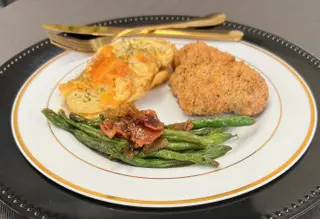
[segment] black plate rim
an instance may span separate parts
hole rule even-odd
[[[37,219],[44,219],[49,218],[48,215],[53,215],[44,209],[34,206],[18,194],[11,190],[9,185],[0,184],[0,202],[11,209],[12,211],[20,216]],[[287,40],[281,37],[271,33],[249,26],[230,21],[227,21],[221,25],[227,28],[237,29],[241,31],[262,37],[275,42],[290,49],[294,53],[300,56],[305,61],[316,68],[320,72],[320,60],[310,53]],[[270,219],[286,217],[287,218],[296,218],[311,209],[320,202],[320,184],[314,188],[311,188],[309,193],[302,195],[300,199],[293,201],[290,205],[279,208],[279,211],[271,212],[262,216],[262,218]],[[88,24],[89,25],[97,25],[101,26],[110,25],[124,24],[126,23],[139,25],[138,21],[157,20],[165,22],[171,21],[188,20],[193,18],[196,16],[180,15],[147,15],[145,16],[136,16],[119,18]],[[32,51],[44,47],[50,43],[49,39],[47,38],[25,49],[11,58],[0,67],[0,74],[3,74],[12,65],[17,62]]]

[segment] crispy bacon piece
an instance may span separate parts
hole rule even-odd
[[[192,130],[193,126],[193,124],[191,120],[188,120],[188,121],[181,123],[176,123],[168,126],[168,128],[178,130],[188,131]]]
[[[162,135],[163,131],[164,130],[154,130],[147,127],[143,125],[137,125],[133,123],[132,125],[132,122],[129,126],[129,128],[131,132],[131,138],[130,140],[136,143],[135,147],[143,147],[143,145],[149,144],[153,143],[156,139]]]
[[[99,124],[101,129],[100,133],[105,135],[109,137],[109,138],[113,138],[116,134],[117,133],[117,129],[112,122],[110,122],[106,120],[104,121],[103,122]]]
[[[116,122],[110,125],[110,122],[105,121],[100,124],[101,132],[111,138],[112,138],[116,135],[120,135],[129,140],[135,143],[135,147],[141,148],[145,145],[151,144],[158,138],[162,135],[164,129],[164,125],[158,118],[154,110],[142,110],[140,111],[135,111],[129,112],[126,116],[122,117]]]
[[[151,110],[143,110],[138,113],[139,114],[134,115],[138,120],[143,122],[144,126],[145,126],[153,130],[162,130],[164,129],[164,125],[158,118],[155,111]]]
[[[125,138],[129,140],[131,136],[131,131],[129,129],[130,120],[123,118],[121,119],[115,123],[115,126],[118,134],[119,134]]]

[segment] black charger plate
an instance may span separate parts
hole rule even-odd
[[[164,218],[168,219],[180,217],[189,218],[287,218],[296,217],[316,205],[320,200],[320,176],[318,172],[320,148],[320,136],[316,134],[307,152],[292,168],[276,180],[259,189],[236,198],[216,203],[194,207],[167,209],[149,209],[120,206],[97,201],[76,194],[55,184],[36,171],[24,158],[15,143],[11,130],[11,112],[14,99],[19,89],[28,77],[45,62],[64,51],[51,45],[47,38],[21,52],[0,67],[0,91],[2,98],[0,109],[1,128],[0,167],[0,210],[4,215],[14,218],[34,218],[38,219],[55,218],[87,219],[118,218]],[[245,33],[244,40],[269,50],[287,62],[302,75],[312,90],[316,100],[320,99],[320,61],[312,55],[295,45],[279,37],[257,29],[231,22],[226,22],[215,29],[239,29]],[[120,26],[130,26],[162,23],[193,18],[189,16],[142,16],[111,20],[97,23],[97,25]]]

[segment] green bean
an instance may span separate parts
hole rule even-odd
[[[108,156],[113,159],[116,159],[128,164],[140,167],[153,168],[168,168],[182,166],[186,166],[192,164],[192,162],[184,161],[173,160],[155,159],[148,159],[134,158],[130,159],[126,158],[122,151],[120,147],[117,147],[118,142],[107,141],[103,138],[97,138],[92,136],[88,134],[84,131],[76,129],[77,127],[72,128],[65,118],[63,118],[63,112],[59,115],[52,111],[53,110],[45,109],[44,108],[43,113],[49,121],[59,128],[66,130],[73,134],[77,140],[89,148],[104,154]]]
[[[219,127],[215,128],[211,127],[203,127],[205,128],[195,129],[191,130],[190,132],[194,134],[199,136],[203,136],[208,135],[214,133],[220,133],[224,132],[229,128],[227,127]]]
[[[224,155],[233,148],[229,147],[231,146],[223,145],[217,145],[213,146],[207,146],[206,149],[205,149],[201,152],[204,153],[204,156],[209,159],[215,159]]]
[[[111,144],[107,144],[107,142],[102,143],[104,142],[102,140],[91,136],[80,130],[74,130],[73,133],[75,137],[78,141],[82,143],[88,147],[92,149],[100,152],[104,154],[108,155],[112,157],[113,150],[118,149]]]
[[[112,145],[93,137],[88,135],[80,130],[75,130],[74,135],[77,139],[79,141],[88,147],[94,150],[98,151],[111,157],[111,158],[120,160],[125,163],[136,166],[154,168],[165,168],[177,166],[181,166],[188,165],[192,162],[193,163],[202,165],[215,164],[214,159],[224,155],[226,153],[231,149],[231,147],[222,145],[216,146],[211,146],[205,149],[198,152],[187,152],[183,153],[175,152],[163,149],[159,151],[150,153],[146,153],[142,152],[135,157],[131,159],[126,158],[117,148]],[[152,157],[163,158],[161,159],[143,159],[144,158]]]
[[[201,144],[196,143],[180,142],[169,142],[165,149],[167,149],[173,151],[195,150],[203,149],[207,147],[205,146],[212,145],[210,146],[220,144],[236,136],[237,135],[235,135],[228,133],[214,133],[206,136],[202,136],[198,139],[203,143]],[[176,139],[173,137],[168,139],[171,140]],[[177,139],[180,140],[182,139]]]
[[[72,128],[71,127],[65,120],[62,120],[60,116],[52,110],[47,108],[46,108],[42,110],[42,112],[45,116],[51,123],[57,127],[65,130],[68,131]]]
[[[222,116],[218,117],[204,119],[200,119],[192,120],[193,125],[193,129],[196,129],[206,127],[224,127],[243,126],[247,126],[251,125],[255,123],[255,119],[247,116]]]
[[[99,123],[103,122],[104,120],[104,116],[102,115],[98,115],[100,116],[96,119],[90,120],[83,117],[82,116],[71,112],[69,116],[70,119],[76,122],[80,122],[87,125],[92,127],[95,128],[99,128]]]
[[[64,112],[65,111],[60,110],[59,113],[59,114],[66,122],[80,130],[81,130],[90,135],[94,137],[98,138],[102,140],[110,143],[119,145],[124,146],[126,146],[130,143],[124,139],[116,138],[111,139],[106,136],[100,134],[100,130],[98,129],[96,129],[88,125],[76,122],[68,118]]]
[[[119,153],[117,159],[118,159],[127,164],[128,164],[139,167],[150,168],[167,168],[178,167],[187,166],[192,164],[192,162],[186,161],[172,160],[160,159],[152,158],[144,159],[135,157],[131,159],[127,159],[123,154]]]
[[[172,151],[178,151],[193,150],[204,149],[205,147],[205,146],[200,144],[196,144],[185,142],[168,142],[168,145],[164,148]]]
[[[71,132],[73,132],[75,128],[78,128],[88,134],[98,138],[109,143],[111,143],[120,148],[124,148],[129,143],[123,143],[116,141],[114,141],[98,133],[98,130],[95,130],[91,127],[88,128],[87,126],[83,124],[77,123],[67,118],[67,116],[61,110],[58,114],[53,111],[49,109],[43,109],[42,112],[51,123],[57,127],[65,130]],[[87,128],[89,129],[84,129]]]
[[[172,160],[158,159],[144,159],[135,157],[131,159],[126,158],[124,154],[121,152],[115,147],[97,138],[90,136],[82,131],[78,130],[74,131],[74,135],[78,141],[79,141],[85,145],[89,148],[104,154],[110,156],[110,158],[119,160],[127,164],[129,164],[135,166],[149,168],[169,168],[173,167],[184,166],[192,164],[191,162],[185,161]]]
[[[214,160],[207,159],[205,158],[203,153],[199,152],[186,152],[182,153],[168,150],[164,149],[158,151],[157,152],[147,153],[142,152],[137,155],[137,157],[142,158],[155,157],[165,159],[183,161],[187,161],[192,162],[196,164],[203,165],[207,165],[212,164],[212,161]]]
[[[165,129],[163,135],[167,140],[171,141],[190,142],[188,143],[202,144],[202,143],[199,136],[196,135],[189,132],[179,130]]]
[[[205,136],[203,136],[201,137],[201,141],[206,145],[215,145],[220,144],[236,136],[238,136],[233,134],[227,133],[215,133]]]
[[[213,160],[224,155],[233,148],[229,147],[231,146],[221,145],[217,145],[215,146],[209,146],[205,149],[197,151],[181,152],[177,152],[164,149],[160,150],[156,152],[148,153],[141,152],[135,156],[142,158],[155,157],[165,159],[172,159],[182,161],[188,161],[192,162],[196,164],[205,165],[217,165],[217,162]]]
[[[41,111],[51,123],[57,127],[65,130],[73,134],[77,140],[92,149],[108,156],[112,159],[115,159],[127,164],[140,167],[153,168],[167,168],[179,166],[184,166],[192,164],[209,165],[215,166],[219,164],[214,159],[222,156],[232,148],[224,145],[218,145],[235,136],[229,133],[223,133],[230,124],[245,124],[245,122],[231,121],[230,117],[218,120],[211,119],[203,120],[193,120],[198,122],[199,129],[195,129],[190,132],[178,130],[165,129],[163,137],[169,141],[165,149],[161,149],[157,151],[148,153],[141,151],[134,151],[135,157],[129,158],[124,155],[125,150],[129,147],[129,141],[119,138],[111,139],[101,134],[97,126],[99,120],[88,120],[75,114],[71,114],[69,118],[61,109],[58,114],[51,110],[46,108]],[[213,128],[219,123],[221,128]],[[205,124],[210,127],[200,128]]]
[[[235,136],[237,136],[229,133],[215,133],[205,136],[198,136],[192,133],[184,131],[176,130],[165,129],[164,132],[163,136],[168,140],[171,142],[184,142],[193,144],[198,146],[198,149],[204,148],[205,146],[210,145],[214,145],[222,143],[227,140]],[[188,147],[191,145],[185,145]],[[184,145],[179,145],[182,146]]]

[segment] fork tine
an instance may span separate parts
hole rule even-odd
[[[51,44],[55,45],[56,46],[66,50],[70,50],[72,48],[63,45],[59,43],[57,43],[51,39],[50,40]]]
[[[78,48],[78,50],[93,50],[92,46],[89,40],[82,40],[74,39],[57,35],[52,33],[48,33],[49,38],[56,42],[57,43],[62,44],[70,48]]]
[[[70,51],[74,51],[87,54],[89,53],[91,54],[95,52],[96,51],[90,50],[86,50],[80,49],[82,50],[78,49],[72,48],[56,42],[52,40],[50,40],[51,44],[52,44],[63,49]]]
[[[89,51],[87,50],[93,51],[93,49],[89,46],[82,46],[76,45],[66,42],[57,41],[51,38],[51,41],[55,42],[55,43],[63,46],[69,48],[69,50],[73,50],[72,49],[79,51]]]
[[[66,38],[59,36],[51,34],[48,34],[50,39],[51,39],[57,43],[62,44],[68,47],[74,48],[85,49],[90,48],[90,45],[86,45],[82,46],[84,45],[78,43],[71,39]]]
[[[54,41],[56,40],[50,39],[52,44],[62,48],[64,49],[77,51],[78,52],[82,52],[82,51],[86,53],[91,52],[95,52],[91,49],[87,48],[80,48],[75,46],[71,46],[71,45],[59,42]]]
[[[82,45],[87,45],[91,43],[87,40],[81,40],[70,38],[71,37],[62,36],[49,32],[48,31],[48,36],[52,38],[56,41],[61,42],[66,42],[71,43],[75,45],[81,44]]]

